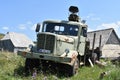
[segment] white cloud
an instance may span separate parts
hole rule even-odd
[[[20,24],[19,27],[19,29],[24,30],[26,29],[26,26],[24,24]]]
[[[25,24],[29,25],[34,24],[30,21],[29,21]]]
[[[85,18],[84,16],[83,18],[88,20],[88,19],[93,21],[97,21],[102,19],[98,17],[93,13],[88,14]]]
[[[105,28],[103,29],[108,28],[115,28],[113,29],[118,30],[119,27],[120,29],[120,23],[104,23],[100,25],[96,28],[100,29]]]
[[[21,30],[27,30],[25,29],[29,30],[27,29],[31,30],[35,30],[36,26],[36,24],[34,24],[30,21],[27,22],[23,24],[19,24],[18,28]]]
[[[93,29],[89,28],[88,27],[88,32],[93,31],[95,31]]]
[[[120,21],[117,21],[117,23],[116,23],[119,27],[120,25]]]
[[[8,27],[2,27],[2,29],[7,30],[10,28]]]
[[[93,21],[95,21],[102,20],[98,17],[94,17],[90,19]]]
[[[98,26],[97,29],[97,30],[101,29],[114,28],[114,29],[119,37],[120,37],[120,21],[116,21],[118,22],[108,23],[104,23]]]
[[[93,13],[89,13],[87,17],[85,18],[91,18],[92,17],[96,15]]]

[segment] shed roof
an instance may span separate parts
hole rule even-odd
[[[95,30],[97,31],[88,32],[87,36],[88,34],[88,38],[90,41],[90,48],[92,48],[93,41],[94,33],[96,33],[95,42],[95,47],[93,48],[99,47],[100,34],[101,36],[102,34],[101,47],[102,47],[107,43],[112,33],[113,33],[116,40],[119,45],[120,43],[120,41],[114,29],[113,28],[109,28],[109,29]],[[112,44],[112,43],[111,42],[111,44]]]
[[[29,39],[26,35],[19,33],[12,32],[8,32],[1,40],[3,41],[4,40],[11,40],[12,44],[13,42],[14,47],[27,47],[31,44],[35,44],[32,42],[33,41]]]

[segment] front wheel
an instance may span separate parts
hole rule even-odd
[[[26,58],[25,65],[25,71],[26,75],[27,75],[33,72],[33,68],[38,68],[40,64],[39,59],[34,59]]]
[[[72,76],[78,73],[79,65],[80,67],[79,60],[77,59],[73,62],[75,63],[71,66],[70,71],[70,76]]]

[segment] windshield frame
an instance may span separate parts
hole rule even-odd
[[[78,35],[79,30],[79,26],[77,25],[64,23],[60,23],[48,22],[44,22],[42,26],[42,32],[48,32],[57,34],[62,35],[76,36]],[[57,28],[58,26],[58,32],[57,30],[56,26]],[[49,26],[50,29],[48,29]],[[55,29],[56,27],[56,31]],[[47,28],[46,29],[46,27],[47,27]],[[53,29],[53,30],[52,31],[52,29]],[[49,30],[50,30],[50,31],[49,32]]]

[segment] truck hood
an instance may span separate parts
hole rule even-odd
[[[64,42],[73,43],[75,40],[75,38],[73,37],[61,35],[57,35],[57,40],[63,41]]]

